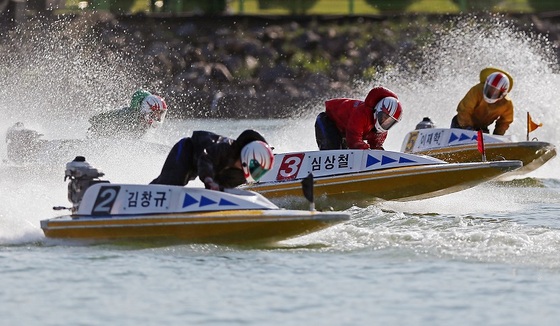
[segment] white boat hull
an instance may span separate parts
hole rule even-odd
[[[482,156],[478,149],[478,134],[474,131],[460,129],[438,128],[427,128],[413,131],[407,134],[403,142],[402,151],[408,153],[429,156],[452,163],[481,162]],[[519,160],[523,162],[523,167],[510,172],[501,177],[508,177],[526,174],[535,170],[556,156],[556,147],[550,143],[538,141],[531,141],[513,142],[509,137],[484,134],[484,140],[485,156],[488,161]]]
[[[269,243],[287,239],[323,229],[349,219],[349,213],[323,212],[311,210],[282,210],[259,194],[237,189],[232,189],[222,192],[197,188],[157,185],[112,184],[104,182],[92,185],[86,191],[80,204],[75,213],[41,221],[41,227],[48,238],[93,240],[160,239],[194,243]]]
[[[316,198],[332,206],[332,201],[336,201],[336,208],[345,208],[355,205],[366,205],[379,200],[417,200],[439,196],[467,189],[500,176],[505,173],[516,170],[523,164],[519,161],[484,162],[451,164],[435,158],[397,152],[374,150],[335,150],[280,154],[276,154],[274,168],[264,176],[259,183],[245,185],[243,188],[260,193],[271,199],[280,199],[291,197],[289,201],[276,201],[286,204],[301,196],[300,182],[309,174],[313,174],[315,181],[314,189]]]

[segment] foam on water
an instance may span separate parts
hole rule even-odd
[[[72,21],[62,21],[50,26],[37,21],[33,21],[10,33],[15,45],[0,44],[0,72],[3,77],[0,81],[0,113],[3,118],[0,122],[0,134],[3,141],[7,128],[21,120],[26,126],[44,134],[44,139],[85,139],[88,126],[87,119],[95,113],[127,105],[131,94],[135,89],[153,83],[139,78],[138,66],[127,59],[125,53],[114,53],[99,44],[101,36],[93,33],[79,19]],[[0,196],[2,203],[0,210],[0,243],[15,243],[31,241],[42,238],[42,233],[38,226],[41,219],[56,215],[50,208],[54,205],[67,205],[65,185],[63,181],[64,165],[50,165],[40,163],[21,167],[5,163],[0,165]],[[118,181],[123,181],[128,177],[130,182],[147,182],[149,177],[157,174],[160,163],[160,157],[153,158],[140,148],[132,146],[128,148],[117,143],[98,149],[95,163],[126,176]],[[83,153],[57,150],[51,158],[43,158],[47,161],[66,162]],[[6,159],[6,142],[0,141],[0,158]]]
[[[352,208],[353,220],[343,225],[287,243],[325,243],[335,249],[347,250],[358,249],[372,250],[396,247],[408,249],[412,256],[422,255],[496,261],[502,259],[528,261],[531,255],[540,253],[546,266],[558,252],[551,248],[560,241],[558,225],[537,224],[533,229],[526,217],[537,206],[558,203],[558,189],[516,188],[484,185],[459,193],[417,202],[387,202],[364,208]],[[424,50],[421,64],[403,69],[397,68],[379,74],[373,83],[385,85],[399,94],[405,109],[404,119],[390,132],[385,149],[399,151],[404,136],[425,116],[431,117],[438,126],[447,127],[458,103],[472,85],[478,82],[478,71],[487,66],[503,67],[515,77],[515,84],[511,94],[516,109],[515,120],[508,133],[520,140],[525,140],[525,115],[529,110],[535,121],[545,124],[530,135],[557,145],[560,139],[556,126],[560,123],[560,110],[556,107],[560,102],[558,66],[550,44],[542,37],[518,31],[502,18],[480,19],[470,17],[457,20],[448,29],[436,32]],[[20,121],[44,134],[46,139],[70,138],[83,139],[88,126],[87,118],[98,111],[116,108],[127,104],[131,91],[140,86],[136,80],[135,65],[126,61],[123,54],[113,53],[108,61],[95,46],[96,38],[90,35],[77,38],[66,37],[67,33],[75,36],[72,24],[61,24],[52,34],[42,33],[28,42],[32,44],[22,52],[0,47],[3,54],[0,69],[5,77],[0,83],[0,135],[15,122]],[[0,244],[16,244],[43,240],[39,220],[59,215],[50,208],[55,205],[66,205],[66,185],[63,181],[64,165],[19,167],[4,164],[0,166]],[[245,128],[255,128],[263,132],[277,152],[316,149],[313,126],[315,115],[322,109],[322,103],[317,103],[313,110],[297,119],[259,121],[253,120],[228,121],[208,120],[167,121],[161,129],[147,135],[146,140],[169,147],[180,138],[189,135],[194,130],[211,130],[234,138]],[[103,144],[101,148],[94,148],[87,160],[106,173],[106,177],[113,182],[132,182],[147,183],[158,174],[166,155],[163,151],[115,142]],[[555,159],[530,175],[541,178],[558,178],[559,160]],[[348,96],[362,98],[372,85],[364,83]],[[5,157],[5,143],[0,141],[0,156]],[[81,153],[68,153],[63,163]]]

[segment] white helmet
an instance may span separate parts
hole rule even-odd
[[[375,127],[378,132],[385,132],[389,130],[392,126],[401,120],[402,114],[402,107],[400,103],[396,98],[392,97],[385,97],[378,102],[374,108]]]
[[[262,141],[252,141],[243,147],[241,151],[241,161],[245,178],[249,182],[256,182],[267,172],[272,168],[274,161],[274,155],[269,145]]]
[[[143,118],[147,125],[151,127],[157,127],[162,124],[165,118],[167,111],[167,106],[165,100],[159,96],[155,95],[149,95],[141,102],[140,107],[140,111]]]
[[[483,90],[483,96],[485,101],[490,104],[494,103],[503,98],[507,95],[509,89],[510,83],[508,77],[502,73],[498,72],[494,72],[488,76],[485,82]]]

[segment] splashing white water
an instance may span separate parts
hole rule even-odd
[[[484,68],[490,66],[502,68],[510,72],[514,79],[514,86],[509,96],[513,100],[515,111],[514,121],[507,133],[517,141],[524,141],[526,137],[526,112],[529,112],[535,121],[542,122],[543,126],[530,134],[530,138],[536,138],[556,145],[560,143],[560,135],[557,127],[560,122],[560,111],[558,107],[560,100],[560,93],[556,91],[560,85],[560,78],[557,59],[552,46],[544,37],[517,30],[512,23],[498,17],[483,19],[474,17],[458,19],[449,29],[437,31],[423,54],[423,63],[413,73],[393,71],[384,76],[379,80],[398,93],[404,105],[405,113],[403,120],[390,131],[386,148],[400,150],[404,135],[426,116],[430,117],[438,127],[449,127],[452,118],[456,113],[456,106],[470,88],[479,82],[479,72]],[[557,177],[560,166],[558,159],[554,159],[531,175],[541,177]]]
[[[515,85],[511,93],[516,109],[515,120],[508,132],[521,141],[525,138],[525,112],[529,110],[535,120],[545,124],[530,135],[555,144],[560,143],[557,128],[560,118],[556,105],[560,102],[560,94],[555,91],[560,85],[560,78],[550,45],[541,37],[522,33],[500,19],[487,21],[468,18],[457,21],[451,28],[435,33],[433,42],[425,49],[422,66],[405,71],[391,70],[377,76],[375,82],[386,86],[398,93],[405,108],[405,118],[390,132],[385,148],[389,150],[400,150],[403,137],[425,116],[431,117],[438,126],[447,127],[455,112],[456,105],[471,86],[478,82],[478,71],[487,66],[498,66],[507,70],[515,77]],[[0,70],[6,77],[0,83],[0,111],[4,118],[0,123],[0,135],[16,121],[24,121],[26,125],[43,133],[46,139],[65,138],[83,139],[88,126],[87,118],[96,112],[125,105],[133,89],[139,87],[135,81],[134,66],[116,55],[111,61],[91,50],[80,50],[81,41],[62,37],[69,25],[63,25],[59,31],[35,40],[35,46],[21,53],[15,53],[11,48],[0,62]],[[59,214],[50,210],[52,205],[65,205],[66,185],[63,181],[64,166],[29,166],[25,168],[3,165],[0,169],[0,197],[5,203],[0,209],[0,243],[19,243],[42,239],[39,221]],[[193,130],[211,130],[234,138],[247,127],[262,131],[277,153],[316,149],[313,126],[315,115],[322,110],[322,103],[317,103],[315,112],[311,112],[304,118],[293,120],[247,120],[231,121],[209,120],[167,121],[161,129],[149,135],[147,140],[169,146],[182,137],[190,135]],[[106,173],[107,178],[114,182],[130,182],[147,183],[158,174],[166,155],[164,151],[153,151],[115,142],[98,149],[88,160]],[[489,211],[501,214],[525,209],[509,196],[507,190],[491,188],[482,189],[483,201],[479,191],[463,192],[440,199],[411,203],[385,203],[381,207],[398,211],[460,215],[466,211],[459,203],[478,201],[478,210],[466,210],[470,213]],[[533,173],[537,177],[558,178],[559,162],[557,158]],[[372,86],[368,84],[356,89],[356,94],[347,95],[362,98]],[[0,143],[0,156],[5,157],[5,142]],[[508,207],[504,211],[496,210],[496,202]],[[67,153],[68,160],[82,153]]]

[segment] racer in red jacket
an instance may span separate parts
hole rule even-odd
[[[402,112],[402,107],[395,93],[384,87],[378,86],[371,90],[363,101],[355,99],[342,98],[330,99],[325,102],[326,110],[318,115],[315,125],[316,140],[320,150],[339,149],[383,149],[383,144],[387,136],[387,132],[393,125],[401,120]]]

